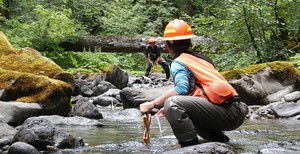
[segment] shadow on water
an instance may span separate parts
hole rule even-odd
[[[159,126],[156,118],[152,115],[152,121],[150,129],[151,139],[149,145],[142,144],[143,126],[142,118],[134,118],[118,116],[116,114],[122,110],[121,109],[111,110],[100,110],[104,117],[104,119],[100,121],[105,125],[104,127],[66,126],[61,126],[62,129],[76,137],[81,137],[86,144],[85,148],[77,149],[76,148],[75,153],[85,154],[96,153],[102,154],[109,153],[111,154],[116,153],[160,153],[178,148],[176,139],[172,132],[170,125],[165,118],[159,118],[161,129]],[[287,146],[291,143],[296,142],[299,146],[300,138],[300,120],[294,120],[278,119],[272,120],[245,120],[242,126],[235,130],[225,132],[225,134],[229,136],[231,140],[227,143],[235,148],[238,153],[251,154],[257,153],[259,149],[271,146],[273,147],[277,145],[283,144]]]

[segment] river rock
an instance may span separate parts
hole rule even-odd
[[[297,152],[290,150],[282,148],[265,148],[260,150],[259,149],[259,154],[296,154]]]
[[[296,102],[284,102],[280,103],[277,103],[277,104],[273,106],[273,110],[276,116],[277,117],[281,117],[286,118],[295,116],[300,114],[300,102],[294,103]]]
[[[104,93],[99,96],[104,96],[117,98],[118,97],[121,90],[120,89],[112,88],[110,89]]]
[[[264,105],[254,105],[248,106],[249,111],[247,116],[245,116],[249,119],[275,119],[274,111],[272,109],[273,105],[278,103],[274,102],[276,103],[272,103],[267,105],[262,106]]]
[[[300,91],[297,91],[293,92],[289,94],[288,94],[283,97],[286,102],[295,102],[299,100],[300,100]]]
[[[40,153],[36,148],[31,145],[24,142],[16,142],[10,146],[8,150],[8,154],[40,154]]]
[[[300,120],[300,113],[299,115],[292,117],[293,120]]]
[[[110,89],[112,89],[116,88],[112,83],[105,81],[104,82],[104,77],[102,73],[100,73],[95,76],[89,79],[83,80],[82,78],[78,77],[76,77],[80,79],[75,79],[78,84],[80,88],[80,95],[84,96],[85,97],[89,97],[98,96],[104,93]]]
[[[72,96],[75,96],[80,95],[80,88],[78,84],[75,79],[73,74],[65,72],[61,72],[63,73],[58,73],[52,78],[63,81],[68,83],[72,86],[73,90]]]
[[[151,101],[163,94],[167,91],[174,87],[173,85],[168,85],[170,86],[165,86],[154,88],[148,87],[150,88],[139,88],[127,87],[121,90],[120,95],[123,105],[124,109],[129,108],[134,108],[139,107],[139,103],[140,104],[147,101]]]
[[[3,116],[1,114],[0,117],[0,149],[6,145],[8,145],[12,143],[13,136],[14,136],[17,131],[16,129],[8,125],[5,121]]]
[[[11,101],[31,103],[38,103],[43,109],[43,114],[49,114],[66,115],[70,112],[71,108],[70,104],[70,100],[73,90],[71,86],[66,82],[50,78],[46,76],[41,75],[37,75],[29,73],[23,73],[9,70],[5,70],[0,68],[0,90],[3,90],[0,94],[0,101],[11,102]]]
[[[105,80],[111,83],[117,87],[119,89],[123,89],[125,86],[126,88],[129,80],[129,76],[128,73],[120,69],[117,65],[113,65],[111,69],[107,72],[106,77],[106,79]]]
[[[47,120],[51,122],[52,124],[57,125],[65,125],[82,126],[95,126],[100,127],[104,125],[98,120],[88,118],[75,116],[76,117],[66,117],[55,115],[51,115],[49,116],[39,116],[39,118],[42,118]]]
[[[43,109],[36,103],[32,103],[14,102],[15,101],[10,102],[6,102],[0,101],[0,113],[5,121],[6,122],[11,125],[21,125],[27,118],[39,115],[42,113]]]
[[[79,100],[78,100],[76,104],[74,105],[73,110],[72,109],[74,115],[79,116],[80,116],[93,119],[103,119],[103,117],[101,113],[100,113],[98,109],[92,102],[93,101],[87,98],[83,98]]]
[[[129,108],[131,109],[126,109],[119,113],[119,116],[123,116],[123,119],[126,120],[126,119],[129,120],[139,119],[143,116],[142,115],[139,109],[133,108]]]
[[[97,96],[102,94],[106,92],[110,89],[114,89],[117,87],[115,86],[111,83],[106,81],[102,81],[92,90],[94,91],[93,96]]]
[[[284,96],[291,93],[295,90],[294,85],[289,85],[291,86],[282,87],[284,88],[273,93],[268,95],[266,98],[266,99],[269,103],[276,102],[280,101]]]
[[[295,141],[283,140],[285,141],[278,141],[280,142],[274,141],[270,142],[270,143],[265,145],[260,149],[258,153],[261,154],[298,154],[300,153],[300,149],[299,142]]]
[[[112,97],[102,96],[97,96],[99,97],[95,97],[92,99],[93,101],[92,103],[95,105],[106,106],[118,104],[120,103],[116,98]]]
[[[13,142],[25,142],[35,147],[36,149],[41,150],[46,150],[48,145],[49,146],[53,146],[61,149],[68,148],[75,148],[79,146],[80,145],[78,140],[77,140],[71,135],[67,133],[60,130],[56,127],[49,121],[45,119],[36,117],[31,117],[24,121],[24,122],[18,129],[17,133],[14,135]]]
[[[229,145],[224,143],[215,142],[211,142],[209,143],[205,143],[192,146],[190,146],[173,150],[165,152],[163,153],[166,154],[184,154],[182,153],[189,154],[197,154],[201,153],[210,154],[236,154],[234,148]]]
[[[242,101],[249,105],[265,105],[270,103],[275,102],[281,101],[282,97],[289,93],[299,90],[300,86],[300,76],[298,71],[292,63],[280,61],[273,62],[265,63],[254,65],[252,65],[245,68],[231,71],[221,72],[224,77],[229,80],[230,84],[235,88],[239,95]]]

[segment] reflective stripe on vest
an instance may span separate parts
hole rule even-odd
[[[222,103],[237,97],[238,95],[234,88],[230,85],[226,79],[218,72],[212,64],[205,60],[192,55],[187,53],[182,53],[180,56],[175,59],[176,61],[180,62],[189,68],[193,73],[197,80],[196,82],[197,82],[195,88],[193,92],[189,93],[189,95],[194,96],[198,96],[203,97],[215,104],[222,104]]]

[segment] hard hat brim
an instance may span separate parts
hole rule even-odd
[[[192,34],[192,35],[177,36],[163,38],[162,40],[164,41],[173,40],[182,40],[189,39],[197,37],[197,36]]]

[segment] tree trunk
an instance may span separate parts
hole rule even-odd
[[[258,47],[256,43],[255,39],[252,33],[251,26],[247,18],[247,11],[244,5],[243,8],[243,12],[244,20],[249,36],[252,43],[252,45],[256,51],[258,51]],[[260,57],[260,54],[259,51],[257,56]]]

